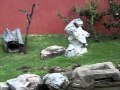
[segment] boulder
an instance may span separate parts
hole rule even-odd
[[[120,72],[120,64],[119,65],[118,63],[117,68]]]
[[[73,80],[72,86],[75,87],[81,88],[80,87],[86,88],[93,85],[96,81],[110,79],[112,81],[120,81],[120,71],[114,67],[116,66],[112,65],[114,64],[110,62],[102,62],[104,63],[100,63],[89,65],[78,67],[75,69],[74,70],[72,74],[74,79]]]
[[[0,82],[0,90],[11,90],[6,82]]]
[[[37,89],[39,86],[40,85],[44,84],[43,83],[42,79],[37,75],[33,74],[25,74],[18,76],[18,77],[13,79],[7,80],[7,82],[9,86],[12,90],[37,90]]]
[[[59,90],[65,90],[68,86],[70,83],[66,76],[64,76],[60,73],[54,73],[50,74],[46,74],[43,78],[44,85],[45,83],[49,88],[53,88]]]
[[[89,37],[90,34],[86,31],[82,29],[83,23],[83,21],[79,18],[75,19],[73,19],[65,28],[65,30],[69,35],[68,39],[70,43],[68,46],[68,47],[65,52],[65,56],[68,57],[78,56],[83,54],[86,53],[87,53],[87,48],[86,48],[88,44],[87,43],[86,38]]]
[[[50,46],[42,50],[40,54],[41,54],[41,59],[45,59],[57,56],[64,54],[64,53],[66,49],[62,46],[52,45],[54,46]]]

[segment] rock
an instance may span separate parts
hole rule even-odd
[[[41,51],[41,59],[46,59],[52,57],[58,56],[64,54],[64,53],[66,49],[62,46],[52,45],[54,46],[50,46],[46,48]]]
[[[49,73],[54,73],[65,72],[67,70],[60,68],[62,67],[56,66],[57,67],[54,66],[50,68]]]
[[[86,88],[94,84],[95,82],[96,81],[110,79],[114,81],[120,81],[120,73],[118,69],[116,69],[114,65],[110,62],[102,62],[104,63],[100,63],[89,65],[78,67],[73,71],[73,75],[72,73],[74,79],[72,85],[74,87],[80,87],[78,88],[82,87]]]
[[[78,56],[83,54],[87,52],[87,50],[86,46],[88,45],[86,41],[86,38],[89,37],[90,34],[86,31],[85,32],[82,28],[83,24],[83,21],[79,18],[77,19],[75,19],[70,22],[65,28],[65,30],[69,35],[68,39],[70,43],[68,46],[68,47],[65,52],[65,56],[68,57]]]
[[[48,87],[53,88],[59,90],[65,90],[68,86],[70,83],[66,76],[64,76],[60,73],[54,73],[50,74],[46,74],[43,78],[44,85],[45,83]]]
[[[6,82],[0,82],[0,90],[11,90]]]
[[[25,74],[21,75],[16,78],[8,80],[7,81],[8,84],[12,90],[37,90],[37,89],[39,86],[40,85],[44,84],[43,83],[42,79],[37,75],[33,74]]]
[[[120,64],[119,65],[118,63],[117,68],[120,72]]]
[[[82,66],[79,64],[75,64],[72,66],[72,70],[74,70],[76,68]]]
[[[3,40],[3,44],[4,48],[7,52],[18,52],[19,51],[20,53],[23,48],[24,44],[23,42],[21,33],[19,28],[15,29],[16,30],[11,30],[7,28],[6,29],[3,34],[3,38],[2,36]]]

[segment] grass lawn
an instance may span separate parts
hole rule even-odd
[[[67,47],[68,46],[68,42],[67,37],[66,37],[63,35],[30,35],[28,39],[28,47],[27,54],[17,53],[7,53],[3,50],[2,45],[2,39],[0,36],[0,81],[5,81],[9,79],[11,79],[18,76],[19,75],[24,73],[21,68],[28,68],[30,72],[41,76],[45,75],[48,71],[48,69],[42,69],[42,67],[47,67],[49,68],[53,66],[59,66],[63,68],[70,68],[73,64],[78,63],[82,65],[89,64],[91,64],[101,62],[110,61],[116,64],[120,63],[120,40],[113,40],[109,38],[101,38],[101,42],[99,43],[94,42],[93,40],[89,38],[87,39],[88,43],[88,53],[87,53],[82,56],[75,57],[69,58],[64,57],[64,55],[53,58],[52,58],[45,60],[41,60],[40,57],[40,51],[45,48],[51,45],[59,45]]]

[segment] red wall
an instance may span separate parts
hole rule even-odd
[[[27,21],[26,15],[25,15],[17,10],[25,10],[23,9],[31,10],[31,7],[33,3],[39,4],[35,11],[33,15],[33,19],[30,28],[29,33],[32,34],[63,34],[64,32],[64,28],[66,25],[56,14],[57,11],[60,11],[64,16],[69,17],[73,17],[77,18],[78,16],[76,14],[72,13],[71,12],[72,7],[75,5],[82,7],[86,6],[85,5],[85,0],[0,0],[0,34],[2,34],[5,29],[6,28],[13,29],[13,30],[18,27],[21,29],[22,34],[24,34],[26,29]],[[106,10],[108,5],[107,0],[99,0],[100,4],[99,11]],[[107,30],[101,25],[96,24],[97,28],[96,26],[97,31],[99,31],[99,33],[106,33]],[[106,18],[103,18],[102,21],[106,20]]]

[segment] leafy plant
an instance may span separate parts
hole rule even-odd
[[[87,17],[88,29],[89,31],[90,29],[91,35],[92,33],[95,39],[95,41],[99,41],[97,34],[97,32],[94,27],[95,22],[99,21],[102,17],[106,15],[106,13],[104,12],[99,13],[98,14],[97,9],[99,5],[99,4],[98,0],[94,0],[96,1],[94,3],[93,0],[86,0],[86,6],[88,6],[84,9],[82,9],[76,6],[74,7],[74,11],[80,15],[78,16],[83,16]]]
[[[70,21],[69,18],[68,18],[64,16],[59,12],[56,12],[56,15],[66,23],[68,23]]]
[[[115,39],[120,38],[120,3],[116,2],[112,0],[108,0],[109,4],[109,8],[107,13],[109,13],[107,14],[111,16],[111,17],[109,21],[104,23],[104,25],[111,33],[113,37],[113,39]]]
[[[112,15],[114,19],[119,20],[120,18],[120,3],[116,2],[115,2],[112,0],[108,0],[109,4],[110,7],[108,11],[109,15]]]

